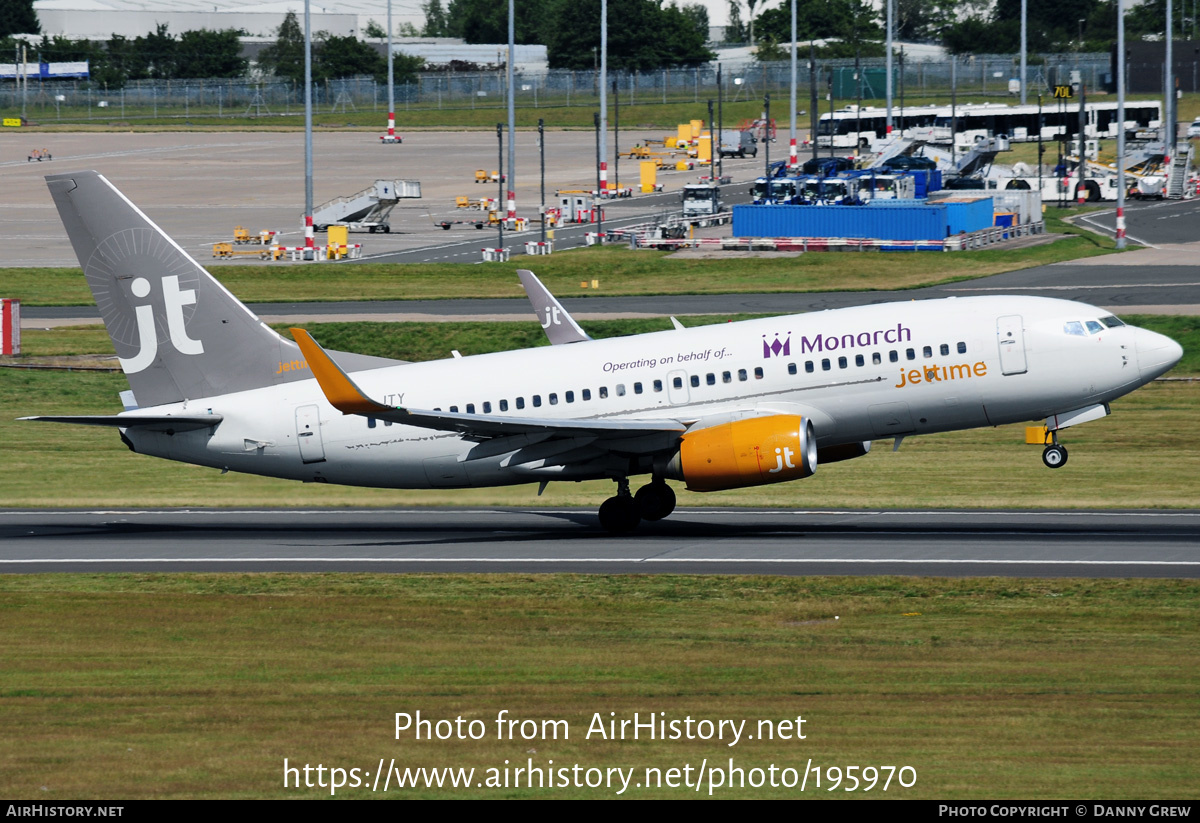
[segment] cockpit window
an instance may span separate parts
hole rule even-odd
[[[1094,334],[1098,334],[1104,332],[1104,327],[1098,322],[1094,320],[1085,321],[1089,333]]]
[[[1114,328],[1126,325],[1121,320],[1114,316],[1106,316],[1101,318],[1100,317],[1100,322],[1108,328]]]
[[[1082,323],[1075,321],[1069,321],[1064,324],[1064,333],[1068,335],[1082,336],[1086,336]]]

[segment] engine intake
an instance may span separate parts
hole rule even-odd
[[[688,489],[694,491],[713,491],[782,482],[807,477],[814,473],[817,465],[817,449],[811,421],[797,415],[774,415],[745,419],[689,432],[683,435],[679,450],[666,465],[666,476],[685,481]]]

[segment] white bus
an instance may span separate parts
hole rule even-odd
[[[1014,142],[1038,140],[1039,118],[1037,105],[967,104],[955,106],[892,107],[894,132],[936,143],[949,143],[952,121],[960,145],[970,146],[980,137],[1005,135]],[[817,143],[819,148],[873,149],[875,143],[887,136],[885,108],[852,106],[822,114],[818,120]],[[1041,109],[1041,136],[1045,141],[1078,134],[1079,103],[1068,101],[1062,104],[1047,100]],[[1086,136],[1096,138],[1117,136],[1116,101],[1085,103]],[[1161,101],[1126,101],[1126,118],[1129,132],[1161,127],[1162,107]]]
[[[860,107],[850,105],[836,111],[821,114],[818,121],[817,134],[817,147],[824,148],[873,149],[874,143],[887,137],[886,109],[877,107]],[[894,131],[898,131],[902,122],[905,131],[931,128],[941,113],[949,113],[949,106],[906,107],[903,111],[904,115],[902,121],[899,107],[893,106],[893,121]]]
[[[970,145],[981,137],[1006,135],[1012,142],[1037,141],[1039,129],[1039,113],[1037,104],[1011,106],[999,104],[967,104],[958,106],[952,113],[949,109],[940,111],[928,133],[929,142],[949,143],[952,124],[959,144]],[[1055,140],[1061,137],[1077,136],[1079,125],[1079,106],[1077,102],[1045,102],[1041,108],[1040,127],[1042,140]],[[1116,101],[1085,103],[1085,136],[1093,138],[1115,138],[1118,133]],[[1161,101],[1127,101],[1125,115],[1128,132],[1161,127]]]

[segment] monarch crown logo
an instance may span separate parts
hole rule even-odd
[[[782,341],[777,332],[772,342],[767,342],[767,336],[763,334],[763,358],[768,359],[774,356],[790,356],[790,330]]]

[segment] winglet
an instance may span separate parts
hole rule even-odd
[[[317,380],[325,396],[334,407],[345,414],[369,414],[396,411],[393,407],[382,405],[366,396],[304,329],[292,328],[289,330],[302,352],[312,373]]]
[[[587,341],[591,339],[576,322],[561,304],[536,276],[530,270],[518,270],[517,274],[531,303],[538,321],[545,330],[550,343],[554,345]]]

